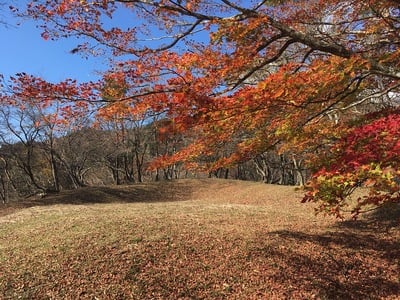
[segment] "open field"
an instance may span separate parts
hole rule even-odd
[[[397,208],[369,215],[358,221],[337,222],[332,218],[314,215],[312,204],[300,204],[301,195],[291,187],[276,186],[250,182],[211,180],[187,180],[116,187],[86,188],[0,208],[0,299],[400,299],[400,215]]]

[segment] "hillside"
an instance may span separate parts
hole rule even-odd
[[[368,215],[358,221],[339,222],[331,218],[314,215],[312,204],[300,204],[301,195],[291,187],[268,185],[260,183],[204,179],[110,187],[91,187],[49,196],[42,199],[30,199],[18,204],[0,207],[0,293],[4,299],[313,299],[400,299],[400,231],[398,210],[390,208],[386,211]]]

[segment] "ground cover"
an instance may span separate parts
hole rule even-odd
[[[0,295],[5,299],[313,299],[400,299],[400,242],[399,210],[395,206],[368,215],[356,222],[351,221],[339,222],[329,217],[315,216],[312,204],[300,204],[301,194],[292,188],[251,182],[211,180],[186,180],[115,187],[90,187],[77,191],[70,191],[40,199],[32,199],[2,207],[0,218]]]

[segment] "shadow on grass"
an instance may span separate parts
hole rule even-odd
[[[388,203],[364,215],[358,220],[350,220],[340,223],[338,227],[345,228],[350,228],[363,231],[377,230],[381,232],[387,231],[394,227],[400,227],[400,203]]]
[[[35,206],[45,206],[59,204],[68,204],[79,205],[105,203],[142,203],[180,201],[190,200],[193,189],[193,187],[190,181],[172,181],[170,182],[153,182],[149,183],[115,186],[84,187],[76,190],[69,190],[50,194],[43,198],[37,197],[32,197],[8,203],[4,205],[0,205],[0,216],[9,214],[19,209]]]
[[[397,222],[400,214],[400,209],[393,207],[388,207],[370,214],[362,220],[338,223],[332,230],[322,234],[314,233],[283,230],[269,233],[271,239],[276,239],[280,247],[275,247],[273,252],[267,251],[269,255],[274,255],[282,271],[277,273],[273,280],[283,285],[294,285],[305,291],[315,291],[317,299],[400,299],[400,227]]]

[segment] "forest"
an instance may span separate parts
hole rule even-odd
[[[41,30],[43,40],[57,40],[78,37],[79,44],[71,50],[71,55],[99,56],[108,61],[109,67],[97,82],[79,82],[72,77],[55,83],[32,74],[19,73],[9,78],[2,77],[0,97],[0,190],[2,201],[6,202],[16,197],[50,193],[90,185],[119,184],[193,177],[213,177],[263,181],[267,183],[304,186],[304,202],[317,202],[320,211],[340,217],[354,191],[361,187],[368,192],[358,199],[352,215],[356,216],[370,205],[379,206],[389,202],[399,202],[400,155],[400,33],[400,10],[398,0],[378,1],[325,0],[299,1],[270,0],[256,1],[212,0],[160,1],[140,0],[90,1],[61,0],[57,1],[30,1],[27,6],[9,5],[16,17],[33,20]],[[122,21],[117,18],[121,12],[132,17]]]
[[[82,120],[80,124],[65,124],[61,127],[53,121],[43,122],[44,112],[34,106],[20,110],[15,107],[5,106],[2,111],[1,135],[2,145],[0,152],[1,167],[0,184],[0,194],[3,204],[21,197],[44,196],[50,193],[56,193],[62,190],[75,189],[86,186],[116,185],[175,179],[212,177],[230,179],[248,180],[287,185],[303,185],[307,170],[301,169],[303,161],[272,151],[257,155],[254,159],[214,170],[191,168],[179,162],[166,166],[151,168],[152,161],[161,156],[173,155],[191,141],[182,134],[162,135],[159,129],[172,121],[154,118],[114,120],[98,124],[94,128],[88,117]],[[205,163],[212,159],[199,157],[196,162]],[[219,155],[232,151],[228,145]],[[217,153],[213,159],[219,158]]]

